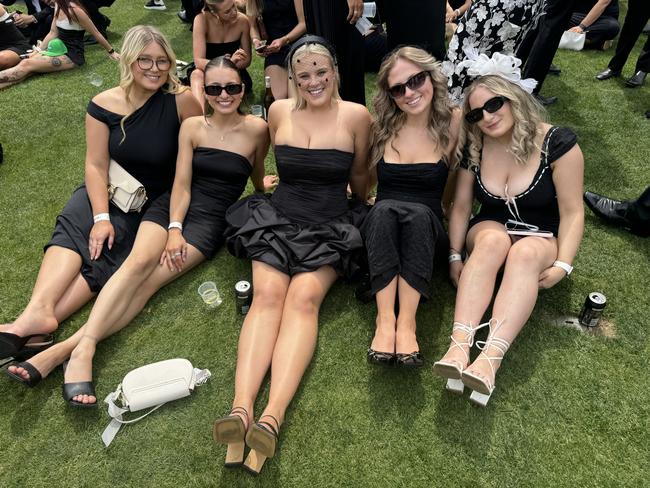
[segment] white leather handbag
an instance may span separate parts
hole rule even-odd
[[[584,47],[586,37],[586,33],[580,33],[569,31],[565,31],[562,35],[559,46],[559,48],[564,49],[578,51],[582,50]]]
[[[115,161],[111,159],[109,165],[109,170],[108,174],[109,178],[108,193],[109,191],[109,200],[121,210],[126,213],[131,212],[140,212],[140,211],[148,199],[145,188],[142,184]]]
[[[116,390],[108,395],[104,400],[108,405],[108,413],[112,420],[102,434],[102,440],[107,448],[123,424],[135,423],[170,401],[189,396],[196,385],[202,385],[211,377],[210,370],[194,368],[187,359],[176,358],[145,365],[129,372],[118,386]],[[152,408],[146,414],[131,420],[123,420],[122,415],[127,412],[135,412],[147,408]]]

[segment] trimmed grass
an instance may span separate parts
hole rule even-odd
[[[238,279],[250,277],[250,264],[221,251],[215,259],[163,289],[129,327],[100,345],[95,364],[96,388],[101,399],[115,388],[126,372],[143,364],[173,357],[187,357],[198,367],[211,369],[214,377],[190,397],[167,405],[136,425],[125,427],[107,451],[99,438],[108,420],[104,407],[94,411],[69,410],[60,397],[63,374],[58,368],[33,391],[0,376],[2,411],[0,418],[0,487],[77,486],[423,486],[645,486],[650,472],[647,461],[650,385],[646,377],[650,350],[646,332],[650,315],[648,288],[650,241],[605,227],[587,210],[585,235],[572,278],[541,294],[533,316],[510,351],[499,374],[496,391],[486,410],[472,407],[466,399],[448,394],[429,366],[447,349],[456,292],[439,271],[432,299],[419,309],[419,339],[428,366],[416,372],[367,366],[364,355],[374,327],[375,306],[357,303],[351,285],[336,283],[322,307],[320,336],[315,357],[289,410],[276,457],[268,462],[259,478],[222,467],[226,449],[211,441],[212,421],[228,411],[232,398],[237,340],[242,318],[235,314],[233,286]],[[90,97],[118,82],[117,66],[96,46],[87,50],[87,65],[67,73],[37,77],[0,93],[0,139],[5,149],[5,162],[0,167],[0,322],[14,319],[27,302],[56,216],[83,178],[85,108]],[[649,88],[627,90],[620,79],[599,83],[592,79],[614,52],[560,52],[555,61],[563,69],[561,77],[549,76],[542,92],[560,96],[560,102],[549,111],[553,123],[575,128],[586,160],[585,181],[588,189],[623,198],[636,198],[649,183],[650,123],[642,115],[650,106]],[[111,9],[111,41],[116,43],[130,25],[147,22],[159,26],[170,38],[180,59],[190,60],[191,40],[187,27],[176,19],[177,2],[169,2],[166,13],[142,10],[142,2],[117,1]],[[551,325],[555,317],[577,313],[589,291],[602,290],[609,299],[605,315],[613,327],[615,338],[583,334]],[[195,288],[207,278],[217,282],[225,301],[218,309],[204,309]],[[56,339],[65,338],[83,324],[91,308],[86,307],[62,325]],[[259,95],[262,85],[261,64],[257,59],[251,71]],[[91,73],[99,74],[105,82],[99,89],[89,83]],[[631,75],[640,42],[624,72]],[[266,384],[257,402],[260,409],[269,393]],[[368,95],[372,93],[375,76],[367,76]]]

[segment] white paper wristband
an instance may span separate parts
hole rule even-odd
[[[449,255],[448,259],[449,263],[451,263],[457,261],[462,261],[462,257],[461,254],[457,253],[453,253]]]
[[[93,216],[94,223],[97,223],[103,221],[109,221],[110,223],[110,217],[109,213],[100,213]]]
[[[169,223],[168,228],[170,230],[174,228],[176,228],[180,230],[182,233],[183,227],[183,226],[181,222],[175,221]]]
[[[562,261],[557,260],[553,262],[553,267],[557,267],[563,269],[566,273],[568,277],[574,269],[571,265],[567,263]]]

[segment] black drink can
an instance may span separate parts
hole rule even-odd
[[[579,316],[579,321],[581,325],[588,327],[596,327],[599,322],[606,304],[606,297],[601,293],[593,292],[588,294],[584,305]]]
[[[248,313],[250,306],[252,302],[252,288],[251,283],[245,280],[240,280],[242,281],[237,282],[235,286],[236,310],[239,314],[244,315]]]

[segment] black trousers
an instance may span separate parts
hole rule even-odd
[[[630,222],[632,231],[637,234],[643,236],[650,236],[650,185],[636,201],[630,202],[625,215],[629,222]]]
[[[548,0],[546,6],[545,13],[541,18],[536,29],[530,31],[521,44],[516,54],[525,64],[522,74],[522,78],[533,78],[539,82],[533,93],[539,93],[558,47],[562,34],[569,22],[574,9],[575,0]]]
[[[445,14],[446,2],[442,0],[390,0],[384,3],[381,20],[385,20],[388,39],[388,48],[389,52],[399,45],[415,45],[429,52],[438,60],[442,60],[446,53],[444,36],[445,32]]]
[[[620,30],[620,25],[617,18],[608,16],[601,16],[587,28],[586,34],[586,38],[589,42],[591,47],[601,49],[605,41],[614,39]],[[568,26],[570,28],[577,26],[583,21],[586,16],[584,13],[573,13]]]
[[[608,64],[609,68],[615,71],[621,71],[623,68],[629,56],[643,29],[650,18],[650,1],[646,0],[629,0],[628,5],[628,9],[614,55]],[[650,37],[647,37],[643,50],[637,61],[635,71],[650,72]]]

